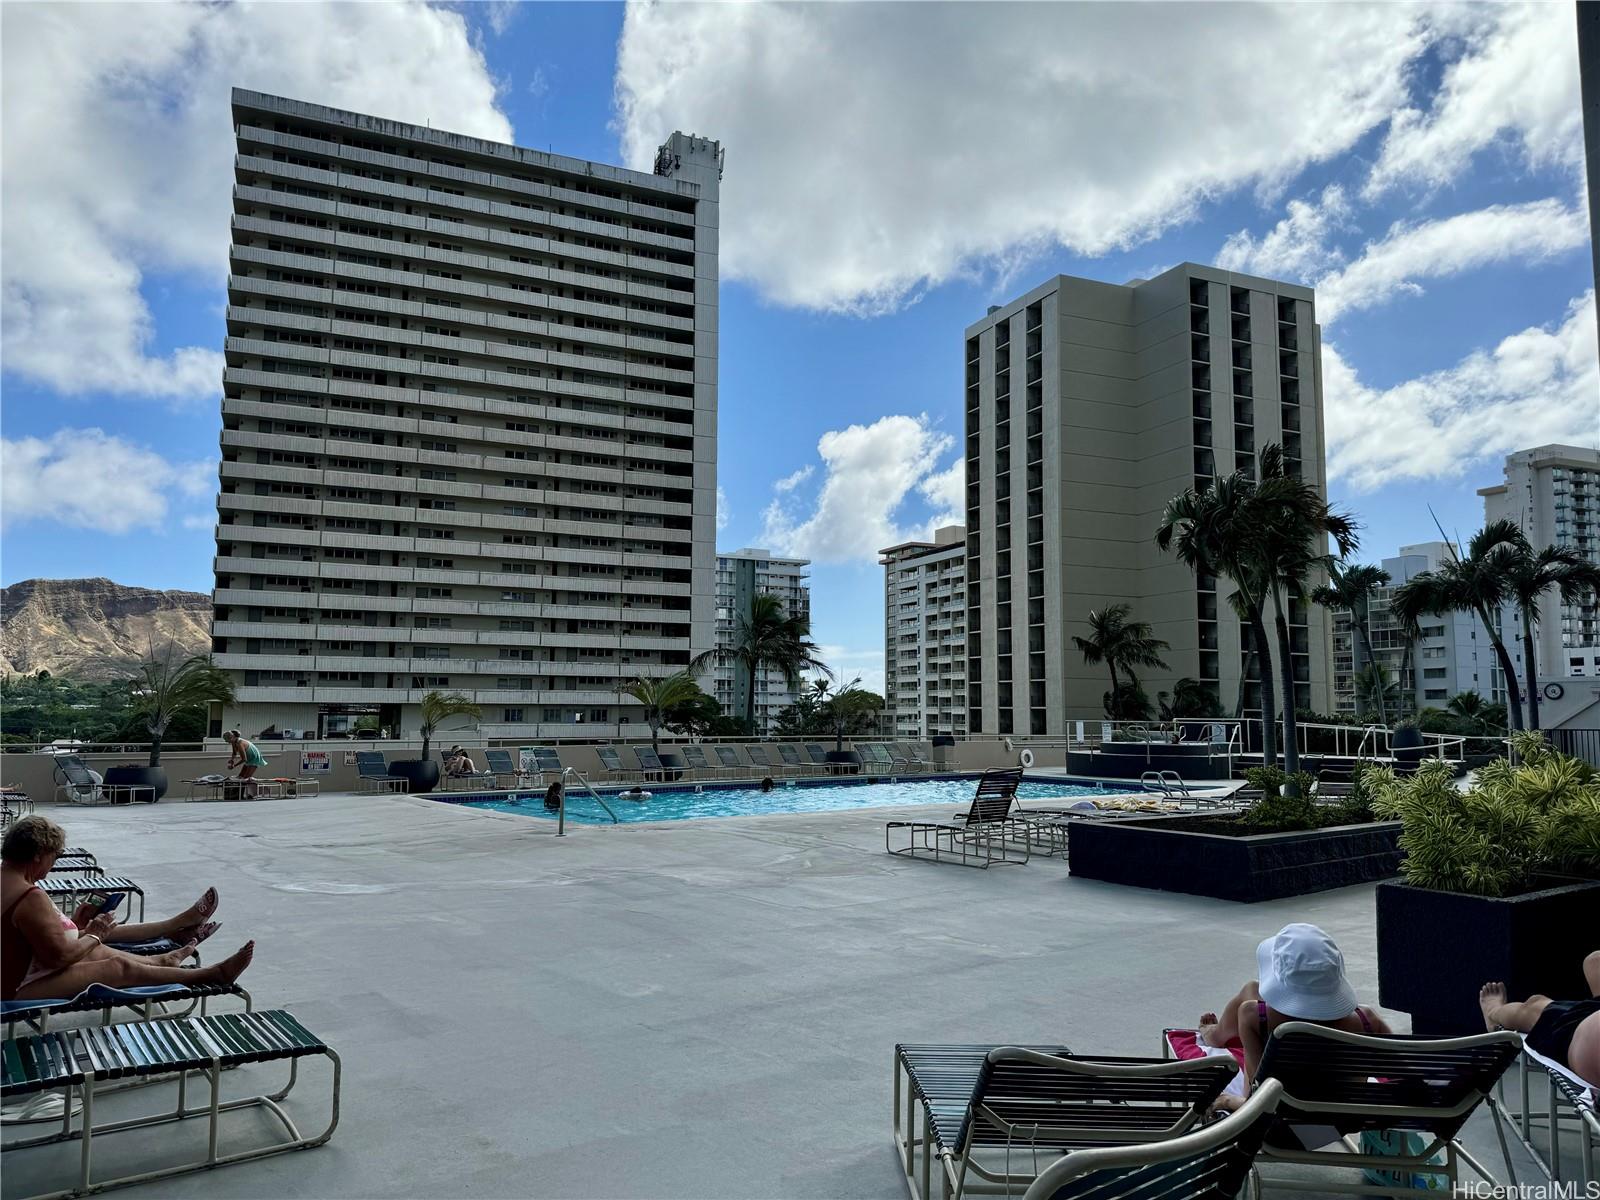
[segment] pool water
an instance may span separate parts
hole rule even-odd
[[[642,785],[653,794],[649,800],[637,801],[603,789],[602,794],[620,822],[629,823],[788,813],[822,812],[874,807],[944,804],[965,808],[971,801],[978,777],[886,782],[855,781],[787,784],[781,780],[770,793],[755,787],[708,787],[697,793],[692,786]],[[556,815],[544,808],[542,791],[447,799],[471,808],[551,819]],[[1127,792],[1127,786],[1116,789],[1092,784],[1023,782],[1016,793],[1021,801],[1069,800]],[[612,820],[588,793],[580,789],[568,791],[565,812],[570,822],[610,824]]]

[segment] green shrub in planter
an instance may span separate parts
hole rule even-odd
[[[1298,772],[1292,778],[1276,767],[1250,768],[1245,773],[1247,784],[1263,789],[1263,796],[1243,812],[1238,820],[1252,832],[1296,832],[1338,825],[1367,823],[1374,819],[1369,800],[1369,791],[1362,774],[1365,764],[1359,764],[1353,777],[1351,795],[1336,805],[1318,804],[1313,797],[1314,776],[1307,772]]]
[[[1505,897],[1536,890],[1550,875],[1600,879],[1600,775],[1585,762],[1556,752],[1536,730],[1513,735],[1512,746],[1518,764],[1502,758],[1482,767],[1467,790],[1457,789],[1449,764],[1436,760],[1425,761],[1411,777],[1398,777],[1387,767],[1371,767],[1366,778],[1377,816],[1403,822],[1400,845],[1406,856],[1402,871],[1405,882],[1415,887],[1490,897]]]

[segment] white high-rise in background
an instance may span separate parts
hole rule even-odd
[[[935,529],[933,542],[908,542],[882,549],[880,563],[885,567],[885,731],[901,739],[923,739],[939,734],[961,736],[966,733],[966,568],[965,527],[957,525]]]
[[[1437,571],[1450,560],[1448,543],[1437,541],[1401,547],[1398,556],[1382,559],[1381,566],[1392,577],[1389,585],[1374,590],[1368,620],[1373,659],[1381,666],[1384,680],[1394,686],[1393,702],[1386,700],[1385,715],[1390,719],[1428,707],[1443,708],[1459,692],[1476,691],[1488,701],[1505,704],[1507,697],[1505,681],[1485,627],[1475,615],[1463,612],[1425,615],[1418,623],[1419,637],[1407,637],[1390,610],[1394,591],[1425,571]],[[1369,676],[1362,690],[1362,702],[1358,704],[1358,681],[1369,664],[1350,613],[1339,611],[1333,617],[1333,679],[1335,711],[1361,714],[1374,721],[1379,713]],[[1510,623],[1499,630],[1520,673],[1523,658]]]
[[[1548,445],[1509,454],[1504,463],[1505,482],[1478,490],[1484,500],[1485,522],[1506,518],[1519,524],[1536,550],[1551,544],[1576,551],[1600,565],[1600,450],[1566,445]],[[1553,588],[1542,599],[1536,636],[1537,670],[1544,679],[1595,675],[1600,667],[1600,626],[1595,595],[1589,594],[1574,604],[1565,604]]]
[[[810,620],[809,560],[776,557],[763,548],[745,548],[717,556],[716,573],[716,646],[725,653],[717,655],[710,679],[701,685],[717,699],[724,714],[742,720],[751,720],[748,670],[728,653],[734,647],[740,615],[748,616],[753,597],[766,594],[778,599],[785,615]],[[756,670],[753,713],[758,732],[768,732],[779,711],[795,703],[805,685],[803,679],[791,684],[782,673],[764,665]]]
[[[215,715],[252,733],[269,727],[337,735],[362,726],[415,734],[419,701],[431,690],[462,692],[483,707],[482,733],[513,738],[612,732],[640,710],[620,692],[631,678],[674,673],[713,643],[720,146],[675,132],[647,174],[236,89],[232,96],[236,139],[213,629],[218,662],[238,678],[238,711]]]

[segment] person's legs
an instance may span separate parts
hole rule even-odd
[[[1219,1014],[1210,1012],[1205,1013],[1200,1017],[1197,1031],[1199,1039],[1214,1047],[1224,1047],[1239,1038],[1239,1014],[1242,1004],[1259,1002],[1261,998],[1257,981],[1252,979],[1246,982],[1236,994],[1226,1002]]]
[[[77,995],[91,984],[122,988],[174,983],[207,984],[234,982],[250,964],[254,949],[254,941],[247,943],[227,959],[203,968],[189,968],[164,965],[144,959],[110,952],[103,957],[96,953],[57,972],[29,981],[20,988],[15,998],[19,1000],[69,998]]]
[[[115,941],[129,943],[144,942],[166,937],[174,937],[181,932],[196,929],[207,921],[216,910],[220,902],[216,888],[210,888],[190,907],[173,917],[159,921],[117,925],[113,935]]]
[[[1507,1002],[1504,983],[1491,982],[1483,985],[1480,991],[1480,1004],[1487,1028],[1491,1033],[1503,1029],[1524,1033],[1530,1032],[1551,1000],[1549,996],[1535,995],[1522,1002]]]
[[[1568,1052],[1568,1067],[1578,1076],[1600,1089],[1600,1011],[1585,1018],[1574,1033]]]
[[[253,781],[258,767],[251,765],[245,765],[240,768],[239,777],[244,786],[244,795],[248,798],[253,798],[256,793],[256,786]]]
[[[1584,974],[1591,996],[1600,998],[1600,950],[1593,951],[1585,958],[1583,968]]]

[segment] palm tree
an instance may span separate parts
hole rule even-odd
[[[1367,664],[1376,664],[1370,637],[1370,609],[1374,591],[1391,583],[1391,575],[1380,567],[1365,565],[1342,567],[1335,565],[1330,571],[1330,582],[1313,590],[1311,600],[1331,610],[1347,611],[1350,615],[1352,626],[1361,644],[1363,657]],[[1388,724],[1383,688],[1376,691],[1379,724]],[[1357,713],[1361,715],[1361,693],[1357,691]]]
[[[1152,626],[1145,622],[1130,620],[1131,606],[1124,602],[1089,612],[1090,638],[1074,636],[1072,640],[1088,665],[1105,663],[1110,673],[1111,685],[1105,704],[1108,715],[1116,720],[1121,714],[1123,686],[1118,673],[1119,667],[1128,674],[1130,684],[1137,684],[1136,667],[1167,669],[1167,664],[1160,656],[1160,651],[1170,648],[1168,643],[1153,636]]]
[[[830,683],[824,679],[816,679],[812,685],[818,698],[822,703],[822,713],[831,726],[836,740],[836,752],[843,752],[843,736],[857,731],[863,716],[883,709],[883,698],[872,692],[860,688],[860,678],[856,677],[830,693]]]
[[[1538,676],[1534,632],[1540,618],[1539,608],[1543,594],[1553,587],[1557,588],[1563,603],[1574,604],[1586,594],[1600,588],[1600,570],[1576,550],[1549,545],[1535,552],[1524,537],[1508,562],[1508,589],[1510,598],[1515,600],[1520,614],[1527,685],[1528,729],[1540,729]]]
[[[421,762],[428,761],[431,738],[445,720],[458,716],[466,716],[479,720],[482,715],[480,707],[462,693],[446,693],[435,690],[427,693],[420,703]]]
[[[1397,589],[1391,599],[1391,610],[1404,625],[1414,627],[1422,615],[1460,611],[1474,613],[1482,622],[1506,681],[1508,718],[1513,732],[1522,728],[1522,698],[1515,665],[1499,633],[1496,611],[1511,597],[1510,584],[1519,545],[1527,544],[1518,524],[1502,519],[1490,522],[1470,539],[1464,556],[1454,544],[1448,543],[1451,557],[1435,571],[1422,572]]]
[[[1163,720],[1169,720],[1207,718],[1219,715],[1220,703],[1212,686],[1186,676],[1175,680],[1171,693],[1158,692],[1159,714]]]
[[[1261,456],[1261,478],[1252,507],[1254,519],[1246,553],[1268,580],[1278,644],[1283,706],[1284,767],[1291,778],[1299,772],[1299,759],[1292,646],[1285,606],[1291,601],[1308,602],[1312,578],[1329,570],[1358,546],[1354,521],[1346,514],[1333,510],[1313,486],[1282,471],[1281,448],[1275,444],[1264,447]],[[1330,537],[1338,553],[1331,556],[1325,548]]]
[[[686,670],[662,677],[637,678],[623,686],[623,692],[637,700],[643,706],[645,718],[650,728],[652,749],[659,755],[659,732],[674,708],[695,700],[704,695],[692,672]]]
[[[1388,705],[1392,700],[1398,712],[1401,688],[1398,682],[1390,678],[1382,662],[1370,661],[1354,675],[1353,682],[1354,694],[1358,710],[1365,704],[1369,704],[1381,713],[1385,713]],[[1382,722],[1387,725],[1386,717]]]
[[[819,657],[819,648],[810,641],[809,621],[804,617],[788,615],[779,597],[762,594],[753,597],[748,611],[739,614],[731,644],[701,654],[691,663],[691,669],[698,670],[707,662],[731,659],[746,671],[745,714],[755,732],[755,678],[763,667],[781,672],[790,688],[795,687],[802,673],[811,670],[828,671]]]
[[[139,672],[132,682],[134,715],[143,720],[151,739],[148,767],[159,767],[164,736],[175,717],[204,709],[212,700],[230,704],[236,697],[232,675],[216,666],[210,654],[195,655],[178,661],[176,646],[170,644],[159,654],[152,644],[139,665]]]
[[[1249,472],[1237,471],[1218,479],[1200,493],[1191,488],[1168,502],[1155,538],[1158,549],[1171,550],[1196,573],[1227,578],[1235,587],[1227,600],[1240,620],[1245,677],[1255,665],[1262,716],[1262,744],[1264,765],[1273,766],[1277,762],[1276,721],[1271,656],[1263,616],[1268,584],[1252,554],[1253,507],[1258,485]],[[1245,679],[1241,679],[1236,715],[1243,714]],[[1269,465],[1263,450],[1263,467]]]
[[[1468,723],[1470,727],[1482,730],[1489,726],[1492,707],[1477,690],[1468,689],[1451,697],[1446,706],[1446,711]]]

